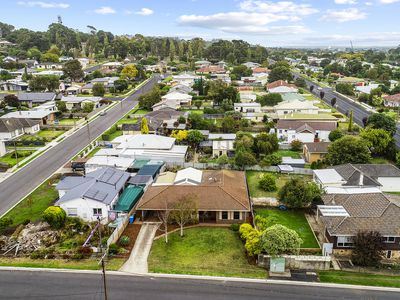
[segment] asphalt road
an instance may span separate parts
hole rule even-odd
[[[332,98],[336,97],[337,101],[336,102],[335,108],[340,112],[347,115],[351,111],[353,111],[353,116],[354,122],[364,128],[363,119],[373,114],[360,105],[351,101],[337,93],[335,93],[333,89],[320,86],[316,83],[309,80],[305,79],[308,89],[312,84],[314,87],[313,94],[320,98],[320,92],[323,91],[325,92],[324,98],[322,100],[330,106]],[[400,125],[397,125],[397,131],[394,137],[397,147],[400,148]],[[294,77],[296,78],[299,76],[295,72]]]
[[[0,216],[2,215],[22,198],[32,191],[47,178],[70,160],[74,156],[82,150],[87,144],[105,131],[110,126],[121,118],[134,107],[138,104],[137,100],[140,95],[149,91],[158,82],[158,76],[154,77],[146,84],[133,94],[122,101],[121,105],[117,105],[110,109],[105,116],[100,116],[70,136],[61,141],[60,143],[43,154],[34,160],[16,173],[0,183]]]
[[[107,275],[107,292],[109,300],[126,299],[156,300],[160,299],[187,300],[201,300],[208,299],[223,300],[280,299],[297,300],[327,299],[399,299],[400,294],[395,292],[337,288],[271,284],[265,283],[251,283],[186,279],[179,279]],[[85,300],[104,299],[102,279],[101,275],[46,272],[16,271],[0,271],[0,299],[80,299]]]

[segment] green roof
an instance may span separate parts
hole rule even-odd
[[[148,160],[135,160],[133,164],[132,163],[131,168],[138,169],[142,168],[145,165],[150,161]]]
[[[129,212],[139,200],[143,193],[143,188],[138,186],[128,186],[124,191],[120,197],[119,196],[118,202],[115,208],[116,211],[120,211]]]
[[[289,102],[297,100],[301,101],[305,101],[305,99],[301,94],[295,93],[286,93],[282,95],[283,102],[284,101],[291,101]]]

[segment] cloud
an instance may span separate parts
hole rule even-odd
[[[104,7],[101,7],[93,11],[97,14],[101,14],[104,15],[111,14],[115,14],[116,12],[117,11],[112,8],[107,6],[102,6]]]
[[[65,9],[69,7],[70,7],[70,5],[66,3],[47,2],[37,1],[20,1],[16,3],[19,5],[30,7],[52,8],[58,8]]]
[[[273,3],[269,1],[262,1],[246,0],[239,3],[240,11],[226,12],[217,13],[209,15],[183,15],[178,18],[178,24],[182,26],[189,26],[221,31],[227,33],[260,35],[263,34],[271,35],[276,34],[294,34],[310,32],[304,25],[300,24],[292,25],[287,22],[300,22],[304,16],[313,14],[319,11],[308,4],[298,4],[288,1],[282,1]],[[285,25],[266,26],[276,22],[285,22]]]
[[[141,10],[136,12],[136,14],[144,16],[152,15],[154,12],[154,11],[148,8],[142,8]]]
[[[327,10],[326,14],[321,17],[320,20],[327,21],[329,21],[341,23],[352,21],[365,19],[368,15],[364,12],[363,12],[356,8],[347,8],[349,9],[337,10]]]
[[[357,4],[357,1],[355,0],[335,0],[336,5],[337,4],[341,4],[339,5],[345,4],[350,5]]]
[[[380,3],[385,4],[391,4],[399,2],[400,0],[379,0]]]

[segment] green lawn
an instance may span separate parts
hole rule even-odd
[[[164,237],[154,241],[148,261],[150,272],[160,273],[186,274],[255,278],[266,278],[266,271],[254,265],[249,264],[245,252],[244,246],[237,233],[227,228],[211,228],[199,227],[184,230],[185,235],[182,239],[177,231],[169,235],[169,241],[166,245]]]
[[[204,111],[203,110],[199,110],[193,109],[195,110],[182,110],[188,112],[189,112],[190,115],[190,113],[202,115],[204,114]]]
[[[116,123],[119,125],[126,124],[136,124],[138,121],[138,119],[132,118],[124,118],[120,120]]]
[[[246,171],[247,184],[248,184],[250,195],[252,197],[277,197],[277,191],[271,192],[267,192],[259,188],[258,184],[263,174],[268,172],[252,171]],[[276,182],[277,186],[277,190],[279,190],[291,177],[300,176],[307,178],[312,178],[310,176],[296,175],[290,175],[286,174],[274,173],[277,179]]]
[[[280,157],[290,157],[296,159],[301,158],[301,156],[300,152],[289,150],[279,150],[275,153]]]
[[[319,248],[319,246],[308,223],[306,219],[303,211],[299,210],[294,210],[282,211],[276,208],[261,208],[259,209],[255,209],[255,214],[268,218],[272,218],[276,220],[276,224],[280,224],[285,226],[296,231],[303,240],[302,248]]]
[[[115,132],[110,134],[109,137],[110,135],[110,141],[114,140],[115,138],[123,135],[123,131],[119,130],[115,131]]]
[[[5,163],[9,165],[11,167],[15,166],[17,164],[17,160],[13,155],[15,151],[12,151],[1,157],[0,156],[0,161],[1,163]],[[20,162],[27,157],[34,153],[36,151],[22,150],[17,150],[18,161]]]
[[[87,158],[90,158],[94,156],[101,148],[99,147],[97,147],[93,149],[87,156]]]
[[[17,225],[22,223],[28,219],[33,222],[41,218],[43,212],[46,208],[54,203],[58,196],[58,192],[52,184],[55,182],[55,179],[50,179],[41,185],[22,201],[14,207],[11,211],[6,214],[6,217],[10,217],[13,221],[13,225]]]
[[[12,258],[0,257],[0,266],[26,267],[33,268],[51,268],[68,269],[91,270],[98,270],[102,267],[99,264],[99,260],[95,259],[70,260],[54,259],[41,259],[19,258]],[[105,263],[106,269],[111,271],[115,271],[120,269],[125,261],[125,259],[119,258],[112,258]]]
[[[64,130],[60,130],[46,129],[41,129],[36,135],[40,137],[42,137],[53,140],[54,139],[66,132]]]
[[[337,283],[342,284],[348,284],[359,285],[374,286],[391,287],[400,288],[400,276],[380,275],[361,273],[341,271],[318,271],[319,277],[321,282]]]
[[[150,111],[146,109],[140,109],[142,108],[135,110],[134,113],[136,115],[143,115],[148,113]]]

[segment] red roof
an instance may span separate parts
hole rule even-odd
[[[397,94],[384,96],[384,98],[383,96],[384,100],[391,102],[400,102],[400,93]]]
[[[203,67],[197,70],[197,72],[202,73],[225,73],[225,69],[221,67],[217,66],[205,66],[207,67]]]
[[[257,67],[253,69],[253,74],[262,73],[269,73],[270,71],[270,69],[262,67]]]
[[[279,80],[268,84],[267,87],[267,89],[271,89],[276,88],[282,86],[297,88],[295,85],[287,83],[287,82],[283,80]]]

